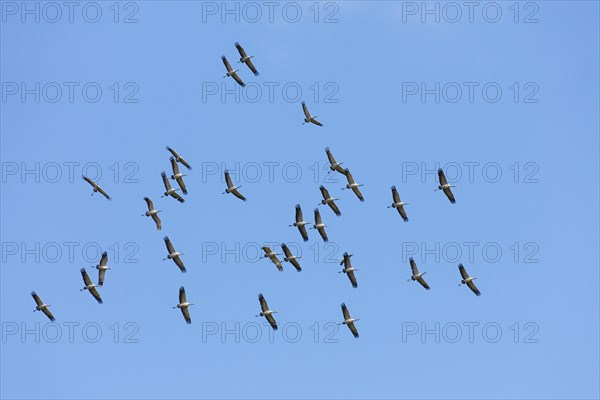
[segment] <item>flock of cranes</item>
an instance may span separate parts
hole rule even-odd
[[[182,204],[185,200],[179,192],[186,196],[188,192],[184,179],[187,175],[181,172],[179,165],[183,165],[188,171],[193,168],[175,149],[167,146],[172,173],[169,178],[166,172],[160,172],[165,190],[161,198],[172,197]],[[314,224],[304,220],[302,208],[298,203],[295,207],[295,222],[288,226],[297,228],[304,242],[309,240],[307,228],[316,230],[325,243],[329,240],[319,208],[314,208]],[[109,270],[107,253],[103,252],[100,261],[95,267],[98,271],[98,282],[94,284],[84,267],[80,270],[84,283],[83,291],[87,290],[99,304],[104,303],[97,288],[103,287],[107,270]],[[349,169],[342,166],[343,162],[337,162],[330,149],[324,148],[330,165],[328,173],[340,173],[346,178],[347,184],[340,190],[351,190],[361,202],[366,201],[360,189],[363,185],[356,182]],[[182,258],[185,254],[177,251],[168,236],[163,236],[168,254],[163,260],[172,260],[183,274],[187,271]],[[355,272],[360,269],[353,267],[351,260],[352,254],[344,252],[340,265],[344,267],[339,273],[346,274],[353,288],[357,288],[358,284]],[[265,317],[274,331],[278,329],[277,323],[273,315],[278,312],[270,309],[264,296],[260,293],[258,297],[261,311],[256,317]],[[409,221],[405,208],[409,203],[402,201],[396,186],[391,186],[393,203],[387,208],[395,208],[405,223]],[[191,324],[190,307],[196,303],[187,301],[185,289],[182,285],[179,289],[179,302],[173,309],[180,308],[186,323]],[[333,197],[322,184],[319,188],[323,199],[316,206],[327,205],[337,217],[343,215],[335,202],[340,199]],[[456,201],[451,189],[457,186],[449,184],[442,169],[438,169],[439,184],[436,190],[442,191],[453,205]],[[162,222],[158,214],[162,211],[155,208],[152,200],[148,197],[144,197],[148,210],[142,216],[151,217],[158,231],[162,230]],[[412,275],[407,281],[416,281],[427,290],[431,289],[424,278],[425,272],[420,273],[414,258],[409,258]],[[238,191],[242,186],[236,186],[227,170],[224,170],[224,177],[227,186],[223,194],[231,194],[243,201],[247,199]],[[236,42],[235,46],[240,56],[238,63],[246,64],[255,76],[260,75],[251,59],[255,56],[249,56],[241,45]],[[341,307],[344,320],[339,324],[348,326],[354,337],[359,337],[355,322],[359,320],[352,318],[346,305],[342,302]],[[295,256],[285,243],[280,243],[284,254],[283,261],[291,264],[299,272],[303,271],[299,261],[300,256]],[[475,277],[470,277],[463,265],[459,264],[458,268],[461,276],[461,285],[467,285],[472,292],[479,296],[480,292],[474,283]],[[50,304],[45,304],[35,292],[30,292],[36,303],[35,311],[41,311],[52,321],[56,321],[49,309]],[[278,256],[269,246],[263,246],[264,258],[268,258],[280,272],[284,270],[283,265]],[[230,77],[244,88],[245,84],[238,74],[239,70],[234,70],[224,54],[222,60],[227,70],[225,77]],[[309,112],[306,102],[301,103],[304,116],[304,124],[324,125]],[[84,180],[93,187],[93,193],[101,193],[106,199],[112,200],[108,193],[90,178],[83,176]],[[171,181],[176,182],[178,187],[174,188]]]

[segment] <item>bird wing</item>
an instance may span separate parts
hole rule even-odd
[[[465,280],[469,278],[469,275],[465,268],[462,264],[458,264],[460,265],[458,267],[462,278]]]
[[[397,209],[402,218],[405,222],[409,220],[408,219],[406,212],[404,208],[404,206],[398,206]]]
[[[92,288],[88,290],[97,301],[100,304],[104,303],[103,302],[103,300],[101,298],[99,293],[95,287]]]
[[[348,272],[347,273],[348,277],[351,283],[353,288],[357,288],[357,281],[355,276],[354,271],[350,271]]]
[[[183,203],[185,200],[176,192],[170,192],[170,196],[171,196],[177,200],[181,203]]]
[[[323,126],[323,124],[317,120],[313,118],[313,119],[310,121],[314,124],[318,126]]]
[[[183,193],[185,194],[189,193],[187,191],[187,189],[182,177],[178,177],[176,180]]]
[[[480,292],[472,280],[468,282],[467,285],[471,290],[474,293],[478,296],[482,295],[481,294]]]
[[[354,322],[350,322],[352,323],[348,323],[347,325],[355,338],[358,338],[359,336],[358,332],[355,326]]]
[[[337,162],[334,157],[332,153],[328,147],[325,150],[329,161],[332,166],[337,164]]]
[[[162,226],[162,224],[160,219],[158,215],[156,213],[152,215],[152,218],[156,224],[157,230],[161,230]]]
[[[261,306],[261,310],[264,312],[268,310],[269,309],[266,300],[262,294],[259,294],[259,301]]]
[[[51,311],[46,307],[42,311],[50,320],[54,322],[55,320],[55,319]]]
[[[353,177],[348,168],[345,169],[345,173],[348,183],[351,185],[357,183],[355,182]]]
[[[286,244],[281,244],[281,248],[282,248],[286,257],[288,258],[293,256],[290,250]]]
[[[395,186],[393,186],[391,187],[393,198],[393,202],[395,203],[399,203],[401,200],[398,192]]]
[[[186,295],[186,293],[184,288],[182,285],[179,290],[179,303],[182,304],[187,302]]]
[[[416,263],[413,258],[410,258],[410,264],[413,277],[419,274],[419,271]]]
[[[82,178],[92,186],[95,188],[96,187],[96,183],[86,176],[82,176]]]
[[[256,68],[252,62],[250,58],[248,58],[245,62],[246,64],[256,77],[257,75],[258,77],[259,73]]]
[[[307,106],[306,105],[304,101],[302,101],[302,105],[303,111],[305,115],[306,118],[310,118],[311,116]]]
[[[281,262],[276,255],[272,255],[268,257],[270,258],[270,260],[274,263],[278,270],[281,271],[283,270],[283,266],[282,266]]]
[[[225,56],[221,56],[222,60],[228,72],[231,72],[233,69],[230,64],[226,57]]]
[[[450,188],[444,188],[443,191],[448,198],[451,203],[454,204],[456,201],[454,196]]]
[[[176,253],[175,252],[174,246],[173,246],[171,241],[170,240],[166,235],[164,238],[164,239],[167,249],[169,253],[170,254]]]
[[[417,278],[417,280],[425,289],[429,290],[430,288],[429,286],[422,276],[421,276]]]
[[[331,197],[328,191],[325,187],[321,185],[319,188],[323,197],[324,200],[326,200],[330,198]]]
[[[343,255],[343,258],[341,262],[340,261],[340,265],[344,264],[344,269],[347,269],[351,267],[351,258],[346,251]]]
[[[173,258],[173,260],[178,267],[180,268],[181,272],[185,273],[187,271],[185,267],[183,262],[179,256],[177,256]]]
[[[188,307],[181,307],[181,310],[185,320],[187,324],[191,324],[191,319]]]
[[[278,328],[276,321],[273,316],[274,315],[270,314],[266,316],[265,316],[267,320],[273,329],[273,330],[277,330]]]
[[[38,306],[40,306],[44,304],[40,297],[37,295],[35,291],[34,291],[30,293],[32,294],[31,295]]]
[[[263,246],[262,249],[268,257],[270,255],[271,251],[269,247],[267,246]]]
[[[177,162],[174,157],[170,157],[170,160],[172,168],[173,174],[176,175],[180,173]]]
[[[240,86],[245,87],[245,83],[242,80],[237,74],[238,73],[232,73],[231,76]]]
[[[328,238],[324,227],[320,227],[317,229],[324,242],[328,242]]]
[[[162,171],[161,176],[163,180],[164,185],[167,191],[171,190],[172,188],[165,172],[163,172]]]
[[[229,189],[233,187],[234,187],[234,185],[230,176],[229,172],[225,171],[225,178],[227,186]]]
[[[173,149],[168,146],[166,146],[166,149],[177,159],[181,158],[180,157],[180,155]]]
[[[342,302],[341,306],[343,314],[344,320],[347,320],[351,318],[351,316],[347,307],[344,302],[343,304]]]
[[[152,211],[154,208],[153,202],[147,197],[144,197],[145,202],[147,203],[148,209],[150,211]]]
[[[439,184],[442,186],[447,184],[448,183],[444,173],[442,169],[440,168],[439,167],[438,172]]]
[[[247,54],[242,46],[237,42],[236,41],[235,45],[242,59],[247,57]]]
[[[308,236],[307,231],[305,225],[300,225],[302,226],[298,226],[298,228],[304,241],[308,241]]]
[[[183,158],[180,155],[179,160],[179,162],[185,166],[188,170],[191,170],[192,168],[188,162]]]
[[[338,217],[339,215],[340,217],[341,213],[338,207],[335,203],[336,202],[332,201],[328,203],[329,206]]]
[[[298,261],[294,257],[294,259],[289,260],[291,264],[295,267],[298,272],[300,272],[302,269]]]
[[[303,216],[302,211],[300,205],[296,205],[295,210],[295,221],[298,222],[302,222],[303,220]]]
[[[236,188],[235,190],[231,190],[230,193],[231,193],[238,198],[244,201],[246,201],[246,199]]]
[[[87,286],[92,284],[92,282],[89,276],[84,268],[83,267],[80,271],[84,281],[85,285]]]
[[[359,199],[360,201],[364,201],[364,198],[358,186],[354,186],[353,188],[352,186],[352,190],[356,195]]]
[[[100,286],[102,286],[104,282],[106,271],[105,269],[99,269],[99,273],[98,284]]]
[[[100,193],[106,198],[109,200],[111,200],[111,198],[103,188],[102,188],[98,185],[96,185],[96,190]]]
[[[318,224],[322,224],[322,219],[319,210],[316,208],[315,207],[314,212],[315,224],[318,225]]]
[[[107,252],[103,252],[102,255],[99,265],[102,266],[107,266],[108,258]]]

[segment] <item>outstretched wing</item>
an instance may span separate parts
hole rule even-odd
[[[234,187],[232,180],[228,171],[225,171],[224,173],[227,186],[230,190],[233,186]]]
[[[173,149],[168,146],[166,146],[166,149],[177,159],[181,158],[180,157],[180,155]]]
[[[99,304],[102,304],[103,302],[103,301],[100,296],[99,292],[97,291],[95,287],[94,287],[90,289],[89,290],[89,291]]]
[[[295,220],[298,224],[298,222],[303,222],[303,216],[301,208],[299,204],[295,206]]]
[[[306,107],[306,103],[303,101],[300,103],[302,104],[302,108],[306,118],[310,118],[311,116],[307,106]]]
[[[261,307],[261,310],[264,312],[268,310],[269,310],[268,305],[265,298],[264,297],[261,292],[261,294],[258,296]]]
[[[346,168],[345,170],[345,174],[349,185],[355,184],[356,183],[351,173],[350,173],[349,169]]]
[[[339,215],[340,217],[341,213],[338,207],[334,201],[332,201],[328,203],[329,206],[338,217]]]
[[[400,203],[401,200],[398,192],[395,186],[393,186],[391,187],[393,198],[393,202],[396,203]]]
[[[177,200],[181,203],[183,203],[185,200],[176,192],[170,192],[170,196],[171,196]]]
[[[450,188],[448,187],[449,188],[444,188],[443,191],[449,200],[452,204],[456,203],[455,197],[454,196]]]
[[[221,58],[228,72],[234,71],[230,64],[226,57],[223,55]]]
[[[343,304],[342,302],[341,306],[343,314],[344,320],[348,320],[351,319],[351,316],[347,307],[344,302]]]
[[[184,158],[180,157],[179,158],[179,162],[185,166],[188,170],[191,170],[192,168],[190,165]]]
[[[182,273],[184,273],[187,271],[185,267],[183,262],[179,256],[177,256],[173,258],[173,260],[177,266],[178,266]]]
[[[176,180],[178,184],[182,191],[182,193],[186,194],[188,193],[187,190],[186,186],[183,180],[183,177],[179,176]]]
[[[417,282],[419,282],[425,289],[429,290],[430,288],[429,286],[422,276],[421,276],[417,278]]]
[[[357,281],[355,276],[354,271],[350,271],[348,272],[347,273],[348,277],[351,283],[353,288],[357,288]]]
[[[275,317],[271,314],[270,314],[266,316],[266,318],[269,323],[273,329],[273,330],[277,330],[278,328],[276,321],[274,318]]]
[[[80,272],[81,272],[85,286],[93,285],[92,284],[92,282],[89,276],[84,268],[81,268]]]
[[[156,213],[152,215],[152,219],[153,219],[156,225],[157,229],[158,230],[160,231],[162,227],[162,224],[160,219],[157,213]]]
[[[103,252],[102,255],[101,259],[99,263],[100,266],[107,266],[108,261],[108,257],[107,252]]]
[[[87,182],[93,187],[95,188],[96,187],[96,183],[86,176],[82,176],[83,179]]]
[[[31,295],[38,306],[40,306],[44,304],[40,297],[39,297],[34,290],[33,292],[32,290]]]
[[[111,198],[103,188],[102,188],[98,185],[96,185],[96,190],[100,193],[106,198],[109,200],[111,200]]]
[[[169,236],[165,236],[164,239],[164,241],[166,245],[167,249],[169,253],[170,254],[176,253],[173,245],[172,244],[172,243],[168,237]]]
[[[448,184],[447,180],[443,171],[440,167],[438,170],[438,172],[439,184],[442,186]]]
[[[172,166],[173,175],[176,175],[180,174],[180,173],[177,162],[174,157],[170,157],[171,166]]]
[[[348,323],[347,325],[351,331],[354,337],[357,338],[359,337],[359,335],[354,323],[355,322],[350,322],[352,323]]]
[[[315,224],[317,225],[322,224],[322,219],[319,211],[316,207],[314,210],[314,212]]]
[[[191,317],[189,311],[189,307],[181,307],[181,310],[185,320],[187,324],[191,324]]]
[[[287,258],[291,257],[293,256],[290,250],[286,244],[282,243],[281,246],[282,250],[283,250],[286,257]]]
[[[55,320],[55,318],[50,310],[47,307],[43,309],[42,311],[53,323]]]
[[[148,197],[144,197],[145,202],[147,203],[148,211],[150,211],[154,210],[154,206],[152,201]]]
[[[408,221],[408,218],[405,210],[403,205],[398,207],[397,208],[397,209],[399,213],[400,214],[402,219],[406,222]]]
[[[305,225],[301,225],[297,227],[300,232],[304,242],[308,241],[308,236],[307,232],[306,227]]]
[[[476,286],[472,280],[468,282],[467,285],[473,293],[474,293],[478,296],[482,295],[481,294],[481,293]]]
[[[247,54],[242,46],[237,42],[236,41],[235,45],[242,59],[247,57]]]
[[[245,83],[242,80],[237,74],[238,73],[232,73],[231,76],[240,86],[245,87]]]
[[[323,124],[319,121],[313,118],[310,122],[311,122],[316,125],[319,126],[323,126]]]
[[[468,273],[463,265],[464,264],[459,264],[459,266],[458,266],[462,279],[465,280],[469,278],[469,274]]]
[[[323,197],[324,200],[328,200],[331,197],[328,191],[325,187],[321,185],[319,188]]]
[[[419,274],[419,271],[416,263],[412,257],[409,260],[411,268],[412,276],[415,276]]]
[[[364,198],[358,186],[354,186],[353,185],[352,190],[362,203],[363,200],[364,202]]]
[[[169,181],[165,172],[163,172],[165,171],[161,172],[161,176],[166,190],[168,191],[172,189],[171,185]]]
[[[102,287],[104,282],[106,271],[105,269],[99,269],[98,285]]]
[[[244,201],[246,201],[246,198],[237,190],[239,189],[233,189],[235,190],[230,190],[230,194],[231,193],[238,198]]]
[[[179,303],[182,304],[187,302],[185,289],[182,285],[179,290]]]

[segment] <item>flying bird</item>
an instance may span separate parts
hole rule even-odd
[[[481,295],[481,293],[476,286],[473,281],[478,278],[474,277],[470,277],[464,266],[460,263],[458,267],[462,278],[461,282],[458,286],[465,284],[469,287],[472,292],[479,296]]]
[[[285,243],[282,243],[281,246],[284,252],[285,256],[284,260],[285,262],[289,262],[295,267],[298,272],[302,272],[302,268],[297,260],[302,257],[300,256],[294,256],[291,251]]]
[[[263,246],[262,249],[265,253],[264,257],[269,259],[273,262],[279,271],[283,271],[283,268],[281,263],[279,259],[277,258],[277,254],[272,251],[268,246]]]
[[[401,201],[399,194],[395,186],[392,186],[391,189],[392,190],[393,202],[388,208],[396,208],[399,213],[404,221],[404,222],[408,222],[408,218],[404,208],[404,206],[409,204],[411,203],[406,203]]]
[[[89,276],[84,268],[81,268],[80,272],[81,272],[85,286],[80,291],[88,290],[96,300],[99,304],[102,304],[103,302],[96,288],[100,286],[100,285],[93,284]]]
[[[304,101],[301,102],[305,118],[303,124],[312,123],[318,126],[322,126],[324,125],[320,122],[316,120],[317,116],[312,116],[309,111]]]
[[[304,241],[308,241],[308,236],[306,228],[306,225],[310,225],[310,223],[303,220],[302,212],[301,208],[299,204],[298,203],[295,207],[295,223],[288,226],[293,227],[291,226],[297,227],[301,234]]]
[[[260,75],[256,68],[253,64],[251,60],[255,56],[248,56],[246,52],[242,46],[237,42],[236,41],[235,45],[240,55],[239,63],[245,63],[253,73],[256,76]]]
[[[339,325],[347,325],[355,338],[358,338],[359,336],[358,332],[355,326],[354,322],[359,320],[361,319],[356,319],[352,318],[345,303],[342,303],[341,306],[343,314],[344,320],[343,322],[338,324]]]
[[[336,171],[344,175],[346,175],[346,171],[344,167],[340,166],[344,163],[343,162],[339,163],[337,162],[329,148],[330,147],[326,147],[325,149],[330,165],[329,167],[331,171]]]
[[[107,252],[103,252],[100,260],[99,264],[94,267],[99,270],[98,286],[103,286],[104,278],[105,280],[105,275],[107,270],[112,269],[108,267],[107,268],[108,258]]]
[[[156,225],[157,230],[161,230],[162,226],[161,221],[158,215],[159,212],[162,212],[162,210],[156,210],[154,207],[153,203],[148,197],[144,197],[145,202],[146,202],[148,207],[148,211],[144,214],[141,216],[152,217]]]
[[[238,198],[246,202],[246,198],[237,190],[243,186],[239,185],[241,186],[235,186],[233,183],[229,173],[226,169],[224,173],[227,186],[227,188],[222,194],[230,193],[237,197]]]
[[[335,200],[340,200],[337,198],[332,198],[329,193],[327,189],[323,186],[321,185],[319,189],[320,189],[323,199],[320,204],[325,205],[325,204],[329,205],[329,206],[337,216],[338,216],[342,215],[339,209],[335,203]]]
[[[338,272],[339,273],[346,273],[351,283],[353,288],[357,288],[357,281],[355,276],[354,271],[358,271],[360,269],[352,267],[351,260],[352,255],[347,253],[348,252],[344,252],[342,261],[341,261],[340,265],[343,264],[344,266],[343,270]]]
[[[83,179],[90,184],[93,188],[93,190],[92,195],[97,192],[98,192],[108,199],[109,200],[111,200],[111,198],[97,183],[93,181],[89,178],[85,176],[82,176]]]
[[[165,172],[163,171],[161,174],[166,191],[164,193],[161,197],[161,198],[170,196],[182,203],[185,201],[176,191],[180,189],[173,189],[169,181]]]
[[[179,290],[179,304],[176,305],[178,306],[173,307],[173,309],[180,308],[185,320],[187,324],[191,324],[191,319],[188,307],[196,304],[192,302],[188,302],[186,298],[186,293],[184,287],[182,286]]]
[[[452,187],[457,187],[457,186],[449,184],[442,169],[440,167],[438,170],[439,185],[437,189],[434,190],[438,191],[436,190],[442,190],[452,204],[456,202],[455,198],[451,190]]]
[[[361,202],[365,200],[359,188],[361,186],[363,186],[363,184],[357,184],[349,170],[346,167],[345,172],[345,174],[348,182],[348,184],[341,190],[350,189],[354,192]]]
[[[238,70],[234,70],[225,56],[223,55],[221,58],[227,70],[227,74],[223,76],[225,77],[232,77],[240,86],[245,87],[245,84],[237,74]]]
[[[258,296],[261,307],[262,312],[261,310],[260,314],[256,315],[256,317],[264,316],[267,320],[273,329],[273,330],[277,330],[278,328],[277,324],[273,316],[274,313],[278,313],[278,311],[274,311],[269,309],[268,305],[263,295],[259,294]]]
[[[328,242],[328,238],[326,233],[325,228],[328,225],[323,224],[321,216],[318,208],[315,208],[314,211],[315,224],[314,224],[312,229],[316,229],[318,231],[324,242]]]
[[[188,194],[186,186],[183,180],[183,176],[187,176],[186,174],[182,174],[179,169],[177,162],[174,157],[170,157],[170,160],[173,172],[173,175],[171,175],[171,179],[176,180],[183,193]]]
[[[410,280],[419,282],[426,290],[429,290],[430,288],[426,281],[424,280],[423,275],[427,273],[426,272],[420,273],[417,267],[416,263],[412,257],[409,259],[412,273],[412,275],[408,281],[410,281]]]
[[[167,257],[162,260],[172,259],[175,263],[180,269],[183,273],[187,272],[187,271],[182,260],[181,260],[180,256],[185,255],[185,253],[180,253],[175,250],[168,236],[165,236],[164,239],[167,249],[169,253]]]
[[[182,164],[189,170],[193,169],[192,168],[188,162],[177,152],[173,149],[168,146],[166,146],[166,149],[172,154],[176,161]]]
[[[34,311],[42,311],[53,323],[55,320],[55,318],[50,310],[49,311],[50,304],[45,304],[41,299],[36,293],[37,292],[33,291],[32,290],[31,295],[36,303],[36,307]]]

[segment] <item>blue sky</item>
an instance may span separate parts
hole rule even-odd
[[[464,4],[457,10],[438,2],[439,22],[417,2],[315,2],[275,3],[271,20],[265,3],[163,1],[76,3],[70,23],[68,9],[27,2],[39,15],[25,13],[20,2],[1,2],[1,99],[2,225],[0,396],[6,398],[599,398],[598,115],[598,2],[479,3],[471,12]],[[300,203],[308,220],[320,198],[320,183],[340,200],[341,218],[321,208],[331,242],[325,245],[313,230],[306,244],[293,227],[294,205]],[[162,198],[161,171],[170,169],[166,144],[178,150],[194,167],[186,178],[189,193],[184,204]],[[282,273],[256,255],[261,244],[288,242],[303,257],[301,274],[286,263]],[[83,292],[79,268],[93,269],[100,251],[109,251],[109,267],[100,305]],[[341,176],[326,177],[326,145],[363,185],[364,204],[342,188]],[[257,294],[263,292],[282,327],[272,338],[259,313]],[[435,190],[438,165],[456,179],[455,206]],[[354,290],[335,262],[346,251],[353,253],[359,287]],[[171,261],[165,261],[164,234],[183,252],[188,274],[181,274]],[[223,169],[230,168],[248,203],[224,195]],[[179,286],[186,286],[193,323],[189,327],[174,306]],[[241,92],[225,75],[220,55],[226,55],[249,86]],[[407,206],[408,224],[389,208],[391,185],[396,185]],[[111,203],[96,195],[79,177],[101,172],[100,183],[113,197]],[[53,307],[56,325],[33,311],[32,289]],[[475,277],[483,296],[477,297],[459,284],[458,262]],[[163,211],[161,233],[144,217],[146,195]],[[257,78],[237,62],[236,40],[246,48],[261,73]],[[431,287],[429,292],[410,281],[409,256],[414,256]],[[342,325],[341,301],[358,319],[359,340]],[[302,126],[301,99],[326,126]],[[253,343],[257,327],[262,335]]]

